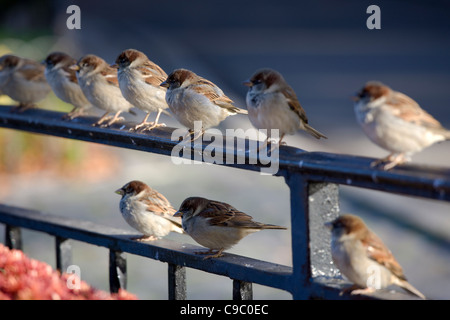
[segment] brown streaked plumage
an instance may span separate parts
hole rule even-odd
[[[119,117],[122,112],[128,112],[135,115],[134,110],[131,110],[133,106],[124,98],[119,87],[117,76],[117,70],[109,65],[101,58],[91,53],[80,58],[76,65],[73,65],[71,68],[77,71],[77,78],[80,86],[87,99],[95,106],[106,111],[104,115],[93,125],[97,126],[107,127],[122,119]],[[114,117],[108,117],[109,112],[115,112]]]
[[[167,87],[166,100],[170,109],[178,121],[192,132],[195,126],[193,122],[202,121],[202,129],[200,135],[193,139],[200,137],[206,129],[216,126],[226,118],[231,115],[238,114],[247,114],[247,111],[239,108],[234,105],[232,100],[216,85],[212,82],[202,77],[187,69],[175,69],[160,86]]]
[[[173,216],[176,211],[164,195],[153,189],[141,181],[134,180],[127,183],[115,192],[122,196],[120,203],[120,210],[123,217],[129,225],[145,235],[135,239],[140,241],[155,240],[163,237],[171,232],[184,233],[181,224],[181,219]]]
[[[354,215],[349,214],[345,214],[326,224],[332,230],[332,239],[331,248],[333,261],[345,277],[355,284],[352,287],[345,289],[344,292],[349,291],[353,294],[366,293],[385,288],[391,285],[396,285],[425,300],[425,296],[407,281],[402,268],[391,252],[377,235],[366,226],[362,219]]]
[[[265,229],[286,229],[285,227],[257,222],[250,216],[238,210],[229,204],[200,197],[189,197],[183,201],[178,211],[174,216],[181,216],[183,228],[196,242],[210,249],[206,254],[212,253],[204,259],[223,256],[222,252],[237,244],[241,239],[250,234]],[[205,254],[205,252],[197,252],[200,254]]]
[[[158,123],[161,113],[169,114],[166,110],[168,106],[165,100],[166,89],[159,85],[168,77],[163,69],[153,62],[143,53],[134,49],[127,49],[120,53],[116,60],[114,67],[118,69],[119,86],[124,97],[132,104],[147,113],[142,122],[130,130],[136,130],[143,128],[143,130],[150,130],[162,126],[166,125],[162,123]],[[158,112],[154,122],[147,122],[149,116],[151,112]]]
[[[305,131],[317,139],[323,138],[327,138],[326,136],[309,125],[305,110],[302,107],[293,89],[287,83],[281,74],[273,69],[265,68],[255,72],[250,79],[243,83],[249,87],[246,97],[249,118],[253,125],[258,129],[264,129],[268,131],[266,141],[260,149],[266,146],[271,136],[271,130],[279,130],[279,138],[278,147],[281,143],[286,134],[293,134],[300,129]]]
[[[397,165],[407,162],[412,155],[435,143],[446,140],[450,140],[450,131],[445,128],[432,116],[420,107],[418,103],[406,95],[402,93],[395,91],[378,81],[370,81],[360,90],[354,99],[355,103],[354,107],[357,120],[370,140],[379,146],[391,152],[388,156],[373,162],[371,166],[377,166],[383,163],[383,169],[387,170],[391,169]]]
[[[36,103],[42,100],[47,96],[51,89],[46,80],[44,73],[45,67],[37,62],[29,59],[19,57],[15,55],[8,54],[0,57],[0,90],[2,93],[7,95],[12,99],[19,102],[18,106],[11,109],[11,112],[23,112],[28,109],[35,107]]]
[[[83,93],[78,83],[78,80],[76,76],[76,71],[71,68],[70,67],[76,63],[76,60],[67,54],[62,52],[51,52],[43,62],[45,66],[45,76],[55,95],[63,101],[74,106],[73,110],[63,116],[62,118],[72,120],[79,116],[85,114],[88,109],[92,108],[92,106]]]

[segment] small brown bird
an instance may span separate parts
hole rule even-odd
[[[446,129],[434,118],[420,107],[414,100],[402,93],[393,90],[380,82],[372,81],[366,84],[360,91],[354,99],[355,101],[354,109],[357,120],[363,130],[370,140],[379,146],[391,152],[391,154],[386,157],[373,162],[372,167],[384,164],[382,169],[387,170],[391,169],[397,165],[407,162],[413,154],[419,152],[435,143],[446,140],[450,140],[450,131]]]
[[[7,95],[12,99],[19,102],[18,106],[13,108],[10,112],[21,112],[34,107],[36,103],[42,100],[51,92],[51,88],[47,82],[44,73],[45,67],[39,63],[35,61],[8,54],[0,57],[0,93]]]
[[[178,217],[182,217],[182,225],[185,232],[201,245],[210,249],[208,252],[195,252],[198,254],[212,254],[204,258],[215,258],[223,256],[222,252],[237,244],[241,239],[250,234],[265,229],[281,229],[285,230],[287,228],[274,225],[257,222],[252,220],[252,217],[238,210],[226,203],[206,199],[199,197],[189,197],[183,201],[179,209],[174,216]]]
[[[118,69],[118,74],[119,86],[124,97],[133,105],[147,113],[143,121],[134,127],[134,131],[144,127],[144,130],[150,130],[157,127],[166,125],[162,123],[158,124],[159,118],[162,112],[169,114],[166,110],[168,106],[165,100],[166,88],[159,86],[168,76],[163,69],[153,62],[143,53],[134,49],[127,49],[120,54],[116,60],[116,64],[112,66]],[[157,112],[155,122],[146,122],[151,112]]]
[[[92,106],[83,93],[77,79],[75,70],[69,68],[76,63],[76,60],[67,54],[62,52],[51,52],[44,61],[45,69],[45,76],[50,86],[52,87],[53,91],[58,98],[65,102],[73,105],[74,109],[70,112],[64,115],[62,119],[67,119],[72,120],[86,113]]]
[[[425,300],[425,296],[408,282],[401,267],[391,252],[377,235],[368,228],[361,218],[349,214],[345,214],[326,224],[331,230],[332,234],[331,249],[333,261],[345,277],[355,285],[344,290],[346,292],[351,290],[351,294],[361,294],[373,292],[379,289],[385,288],[391,285],[396,285]]]
[[[144,234],[143,236],[133,239],[141,241],[156,240],[165,236],[171,232],[184,233],[182,228],[181,219],[173,216],[176,211],[164,196],[141,181],[134,180],[129,182],[115,192],[122,196],[120,203],[120,211],[123,217],[128,224],[135,229]]]
[[[243,83],[249,87],[246,97],[246,101],[250,122],[258,129],[263,129],[267,130],[267,138],[264,143],[259,149],[263,148],[268,144],[271,137],[271,130],[278,130],[279,136],[278,146],[281,145],[283,137],[287,134],[293,134],[300,129],[306,131],[314,137],[318,139],[327,137],[309,125],[306,113],[300,104],[294,91],[287,83],[281,74],[274,70],[266,68],[256,71],[251,78]],[[276,146],[271,148],[272,151]]]
[[[241,114],[247,114],[247,111],[239,108],[233,105],[233,101],[217,86],[212,82],[201,77],[189,70],[183,69],[175,69],[161,85],[167,88],[166,99],[168,105],[177,120],[183,125],[188,128],[191,133],[193,133],[197,121],[201,122],[201,130],[200,134],[191,140],[194,140],[200,137],[206,129],[216,126],[230,115]]]
[[[80,86],[87,99],[95,106],[106,111],[105,114],[93,125],[98,126],[107,127],[120,120],[119,115],[123,112],[129,112],[135,114],[131,109],[133,107],[123,96],[119,87],[117,76],[117,70],[111,67],[101,58],[95,55],[89,54],[79,59],[78,63],[70,67],[77,72],[77,78]],[[116,112],[112,118],[108,117],[110,112]],[[104,124],[107,120],[108,122]]]

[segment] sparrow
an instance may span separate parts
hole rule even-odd
[[[129,225],[143,234],[144,236],[132,239],[141,241],[156,240],[168,235],[171,231],[179,233],[184,233],[182,227],[181,218],[173,217],[173,215],[176,211],[165,197],[160,193],[141,181],[134,180],[127,183],[121,188],[114,192],[122,196],[120,203],[120,211],[124,219]]]
[[[127,100],[136,107],[147,113],[143,121],[132,129],[137,130],[144,127],[144,131],[152,129],[161,126],[165,126],[165,124],[158,124],[159,118],[162,112],[169,114],[166,110],[168,106],[165,100],[166,88],[159,86],[167,78],[167,74],[158,65],[153,62],[143,53],[134,49],[127,49],[120,54],[112,67],[118,69],[118,76],[119,86],[123,96]],[[151,112],[157,112],[155,122],[147,122],[149,116]]]
[[[264,148],[269,142],[271,135],[271,130],[278,130],[279,134],[279,139],[278,146],[280,146],[285,135],[288,134],[293,134],[300,129],[305,131],[317,139],[323,138],[327,138],[326,136],[309,125],[305,111],[300,104],[294,90],[288,84],[280,73],[271,69],[266,68],[256,71],[249,80],[244,81],[244,85],[249,87],[246,97],[246,101],[250,122],[258,129],[263,129],[267,130],[267,137],[264,143],[259,149]],[[274,146],[270,149],[272,150],[277,146]]]
[[[182,226],[185,232],[191,236],[195,241],[201,245],[210,249],[208,252],[196,252],[196,254],[210,254],[204,259],[215,258],[223,256],[222,252],[237,244],[241,239],[250,234],[265,229],[286,229],[285,227],[257,222],[250,216],[238,210],[226,203],[207,199],[200,197],[189,197],[183,201],[179,209],[174,215],[176,217],[182,217]]]
[[[79,116],[84,114],[92,105],[87,99],[79,86],[75,71],[70,68],[72,65],[76,64],[76,60],[67,54],[62,52],[54,52],[49,54],[43,62],[45,66],[45,76],[55,95],[61,100],[74,106],[73,110],[63,116],[63,119],[67,119],[72,120]]]
[[[93,125],[97,126],[107,127],[118,121],[123,119],[118,116],[123,112],[129,112],[135,114],[131,109],[133,106],[123,97],[118,83],[117,74],[117,70],[111,67],[101,58],[91,53],[80,58],[78,62],[70,67],[76,71],[76,75],[80,86],[87,99],[95,106],[106,111],[104,115]],[[107,117],[110,112],[115,112],[113,117]],[[107,121],[107,124],[102,124]]]
[[[388,170],[398,165],[409,161],[412,155],[435,143],[450,139],[450,131],[446,129],[434,118],[420,107],[418,103],[411,98],[404,94],[393,90],[380,82],[370,81],[359,91],[354,99],[355,100],[354,109],[357,121],[371,141],[390,152],[388,156],[373,162],[370,167],[374,167],[383,164],[383,169]]]
[[[210,81],[199,76],[190,70],[184,69],[175,69],[160,86],[167,88],[165,99],[176,119],[183,125],[188,128],[190,133],[194,133],[194,122],[201,121],[201,130],[200,134],[192,139],[192,141],[200,137],[208,128],[216,126],[230,115],[241,114],[247,114],[247,111],[234,106],[232,101],[220,88]]]
[[[36,103],[42,100],[50,93],[51,89],[45,78],[44,71],[45,67],[34,60],[23,58],[13,55],[8,54],[0,57],[0,92],[8,96],[12,99],[19,102],[18,106],[13,108],[10,112],[21,112],[34,107]]]
[[[332,236],[331,245],[332,260],[346,278],[355,284],[349,288],[345,288],[343,292],[351,291],[351,294],[361,294],[373,292],[378,289],[386,288],[391,285],[396,285],[425,300],[425,296],[408,282],[401,267],[391,252],[377,235],[366,226],[362,219],[354,215],[348,214],[344,214],[333,221],[326,224],[331,231]]]

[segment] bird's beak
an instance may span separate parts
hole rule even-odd
[[[333,223],[332,222],[328,222],[323,225],[328,229],[331,230],[333,229]]]
[[[76,64],[72,65],[68,68],[75,71],[79,71],[80,69],[80,67]]]
[[[113,68],[118,69],[119,67],[117,63],[113,63],[115,64],[111,64],[110,67]]]
[[[357,96],[353,96],[349,98],[355,102],[358,102],[360,99],[360,97],[356,95]]]
[[[165,81],[161,83],[160,86],[163,87],[168,88],[169,87],[169,83],[168,85],[167,81]]]
[[[178,211],[172,216],[177,217],[182,217],[184,213],[185,212],[180,211]]]
[[[124,195],[124,193],[123,189],[119,189],[115,191],[115,193],[120,195]]]
[[[253,83],[249,80],[247,80],[243,82],[243,86],[244,85],[248,87],[252,87],[253,85]]]

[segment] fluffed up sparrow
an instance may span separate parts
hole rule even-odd
[[[306,131],[314,137],[318,139],[328,137],[311,127],[308,123],[308,119],[304,110],[300,104],[294,91],[288,84],[280,73],[271,69],[265,68],[255,72],[250,79],[243,83],[249,87],[246,97],[246,101],[250,122],[258,129],[263,129],[267,130],[267,139],[260,149],[267,145],[271,136],[271,130],[278,130],[279,134],[279,139],[278,146],[281,145],[283,137],[287,134],[293,134],[300,129]]]
[[[124,112],[136,113],[130,109],[134,107],[124,98],[118,85],[117,70],[111,67],[101,58],[91,53],[80,58],[76,65],[71,66],[72,69],[77,71],[76,75],[80,86],[87,99],[95,106],[106,111],[105,114],[93,125],[98,125],[103,127],[107,127],[120,120],[119,115]],[[111,119],[108,115],[111,112],[115,113]],[[102,123],[107,121],[106,125]]]
[[[226,203],[206,199],[199,197],[189,197],[183,201],[179,209],[174,216],[181,216],[183,229],[199,244],[210,249],[208,252],[195,252],[198,254],[212,254],[205,257],[205,259],[210,258],[215,258],[223,256],[222,252],[237,244],[241,239],[250,234],[265,229],[285,229],[287,228],[274,225],[257,222],[252,220],[252,217],[238,210]]]
[[[409,161],[411,155],[420,151],[434,143],[450,139],[450,131],[446,129],[434,118],[420,107],[413,99],[402,93],[393,90],[380,82],[370,81],[362,88],[354,99],[355,101],[354,109],[357,120],[363,130],[370,140],[379,146],[391,152],[391,154],[386,157],[373,162],[372,167],[384,163],[383,169],[388,170],[399,164]]]
[[[396,285],[425,300],[425,296],[410,284],[407,281],[401,267],[391,252],[377,235],[367,227],[361,218],[349,214],[345,214],[326,224],[330,229],[332,233],[331,247],[332,259],[343,275],[349,280],[355,284],[342,292],[351,291],[351,294],[360,294],[373,292],[376,290],[385,288],[391,285]]]
[[[44,71],[45,67],[36,61],[8,54],[0,57],[0,90],[3,94],[7,95],[12,99],[19,102],[19,105],[11,110],[13,112],[21,112],[34,107],[36,103],[42,100],[50,93],[51,89],[45,78]]]
[[[162,112],[169,114],[166,110],[168,106],[165,100],[166,89],[159,85],[167,78],[167,74],[158,65],[153,62],[143,53],[134,49],[127,49],[118,56],[113,67],[118,69],[118,74],[119,86],[123,95],[131,104],[147,113],[143,121],[134,127],[134,130],[144,127],[144,130],[150,130],[159,126],[163,126],[166,124],[158,124],[159,118]],[[151,112],[157,112],[155,122],[146,122]]]
[[[91,103],[87,100],[78,83],[75,70],[69,68],[76,63],[76,60],[67,54],[62,52],[54,52],[49,54],[43,62],[45,66],[45,76],[55,95],[64,102],[74,105],[74,109],[70,112],[64,115],[62,119],[67,119],[72,120],[79,116],[83,115],[88,109],[92,108]]]
[[[129,182],[115,192],[122,196],[120,203],[120,211],[124,219],[129,225],[143,234],[144,236],[132,239],[141,241],[156,240],[165,236],[171,232],[184,233],[181,222],[181,218],[172,216],[176,211],[164,196],[141,181],[134,180]]]
[[[191,71],[186,69],[175,69],[160,86],[167,87],[166,100],[168,105],[177,120],[188,129],[192,133],[194,129],[194,122],[201,121],[202,127],[200,134],[191,140],[194,140],[200,137],[206,129],[216,126],[230,115],[241,114],[247,114],[247,111],[234,106],[232,101],[220,88],[210,81],[203,78]]]

